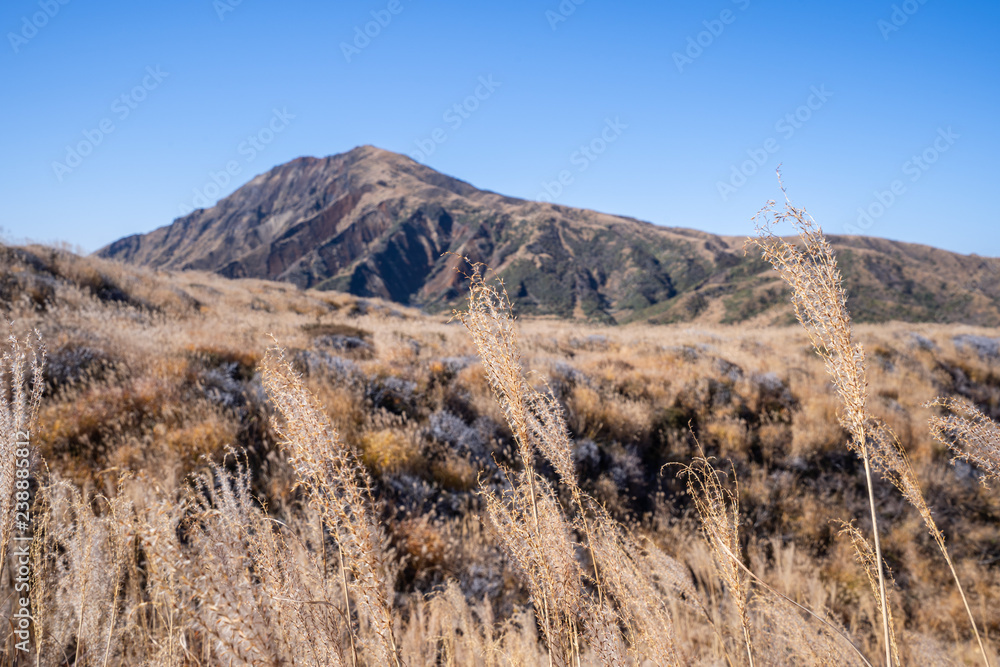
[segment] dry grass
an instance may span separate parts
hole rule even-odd
[[[953,413],[944,417],[931,417],[930,427],[934,437],[952,450],[956,459],[974,464],[983,475],[981,480],[984,485],[990,480],[1000,483],[1000,427],[967,400],[959,398],[940,398],[929,404],[943,408]]]
[[[64,665],[664,665],[879,664],[938,664],[996,660],[989,639],[1000,633],[1000,499],[996,490],[1000,388],[994,359],[968,341],[990,340],[991,331],[939,326],[851,325],[833,254],[801,210],[786,209],[804,234],[797,246],[765,233],[757,241],[788,282],[804,330],[632,326],[614,329],[546,321],[515,322],[503,287],[474,268],[462,327],[387,303],[257,281],[228,281],[202,274],[156,274],[40,248],[2,258],[20,271],[6,311],[20,333],[4,358],[3,465],[11,466],[11,436],[38,416],[32,434],[31,653],[19,654],[8,635],[3,664]],[[31,327],[52,343],[45,368],[24,341]],[[0,580],[7,617],[14,611],[10,576]]]
[[[873,432],[879,429],[868,408],[868,394],[867,367],[864,348],[855,342],[852,323],[847,308],[847,297],[831,246],[806,213],[787,202],[783,212],[774,215],[771,203],[757,215],[765,220],[759,225],[759,237],[752,241],[792,289],[792,301],[796,316],[807,332],[816,351],[823,359],[836,388],[843,408],[840,418],[841,424],[852,435],[848,445],[864,462],[874,540],[875,568],[878,584],[879,608],[882,612],[886,664],[891,662],[891,637],[884,572],[871,471],[872,459],[878,455],[872,448]],[[798,229],[805,248],[801,249],[775,236],[771,230],[771,224],[789,219]]]
[[[771,203],[758,215],[764,219],[755,243],[762,251],[763,257],[772,264],[792,290],[792,301],[797,318],[809,334],[816,351],[823,358],[842,402],[841,424],[852,436],[849,446],[864,461],[874,538],[874,566],[878,582],[879,606],[883,621],[885,658],[887,664],[891,662],[895,642],[887,596],[871,470],[873,465],[916,508],[946,561],[961,596],[985,665],[989,667],[990,663],[973,614],[941,532],[932,516],[905,450],[892,430],[885,422],[874,417],[869,409],[869,395],[865,348],[855,342],[842,279],[832,248],[812,219],[803,209],[796,208],[786,199],[784,210],[776,215]],[[789,220],[799,232],[804,250],[773,236],[771,224]],[[854,543],[857,549],[859,543],[855,536]]]
[[[356,634],[350,603],[352,597],[359,615],[358,626],[371,628],[372,637],[359,636],[360,647],[369,651],[375,664],[400,664],[394,632],[394,619],[390,601],[394,586],[389,553],[384,532],[376,517],[377,511],[371,489],[371,481],[356,452],[342,441],[314,397],[303,386],[300,379],[279,350],[270,350],[262,363],[265,389],[286,421],[282,434],[290,462],[300,483],[304,486],[311,502],[336,540],[343,569],[345,589],[350,589],[353,597],[345,591],[345,616],[349,619],[351,636]]]
[[[7,347],[0,358],[0,563],[6,562],[10,543],[13,536],[17,513],[27,511],[28,481],[32,468],[37,462],[37,454],[30,445],[42,393],[42,376],[45,351],[37,331],[33,342],[29,336],[23,343],[14,335],[12,325]]]

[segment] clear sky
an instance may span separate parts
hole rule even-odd
[[[0,143],[0,225],[9,239],[64,240],[91,251],[124,235],[153,230],[195,206],[211,204],[256,174],[301,155],[326,156],[366,143],[407,154],[484,189],[524,198],[550,197],[560,203],[726,234],[749,234],[751,217],[767,199],[780,196],[773,170],[780,161],[789,195],[832,233],[864,233],[985,255],[1000,256],[997,173],[1000,149],[1000,3],[995,0],[912,0],[636,2],[601,0],[493,1],[368,0],[353,2],[230,0],[119,1],[5,0],[0,8],[0,81],[4,98]]]

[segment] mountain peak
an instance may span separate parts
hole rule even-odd
[[[150,233],[126,237],[97,252],[102,256],[159,268],[208,270],[232,278],[251,277],[292,282],[304,288],[336,289],[362,296],[376,296],[433,309],[454,306],[463,295],[458,256],[485,262],[502,275],[520,313],[612,321],[647,320],[784,321],[791,318],[783,288],[766,263],[742,255],[742,239],[721,237],[691,229],[667,229],[627,218],[556,205],[520,200],[485,191],[400,155],[367,144],[337,155],[296,158],[255,177],[211,208],[198,210]],[[879,239],[835,239],[858,321],[884,319],[929,320],[941,317],[978,324],[1000,324],[1000,290],[995,282],[975,276],[1000,270],[1000,262]]]

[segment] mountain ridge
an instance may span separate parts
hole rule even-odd
[[[505,196],[441,173],[404,156],[367,145],[324,158],[300,157],[260,174],[209,209],[199,209],[151,232],[124,237],[96,252],[102,257],[168,270],[208,270],[230,278],[252,277],[291,282],[303,288],[334,289],[362,296],[376,296],[434,311],[457,306],[464,293],[460,256],[488,264],[504,279],[520,314],[582,319],[618,323],[637,320],[786,323],[791,317],[784,287],[767,264],[743,253],[743,237],[722,236],[689,228],[669,228],[628,217]],[[853,311],[858,320],[954,321],[989,326],[1000,325],[1000,259],[953,253],[928,246],[868,237],[829,236],[841,260]]]

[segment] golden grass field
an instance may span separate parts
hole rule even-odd
[[[13,623],[4,643],[4,664],[73,665],[589,665],[885,664],[886,651],[898,665],[1000,664],[1000,491],[995,423],[956,422],[961,406],[927,405],[937,397],[964,397],[994,421],[1000,418],[1000,337],[995,329],[907,323],[812,328],[839,381],[836,385],[804,327],[597,326],[553,320],[511,320],[493,281],[473,281],[471,306],[460,318],[431,317],[395,304],[257,280],[230,281],[210,274],[156,272],[35,246],[2,249],[4,306],[21,345],[37,330],[46,349],[43,390],[32,429],[31,651],[17,651]],[[0,492],[12,498],[15,437],[5,431]],[[31,399],[5,403],[5,428],[20,430],[30,421]],[[882,616],[871,509],[876,512],[890,616]],[[9,619],[15,611],[14,565],[9,549],[2,610]],[[980,645],[934,530],[943,538],[982,640]],[[836,293],[816,296],[820,280],[800,290],[835,316]],[[971,462],[957,461],[944,441],[971,437]],[[816,263],[789,263],[790,283],[819,275]],[[6,359],[6,370],[31,367],[30,357]],[[6,374],[7,390],[32,383]],[[863,345],[863,365],[849,344]],[[870,498],[865,457],[872,465]],[[939,440],[927,423],[937,417]]]

